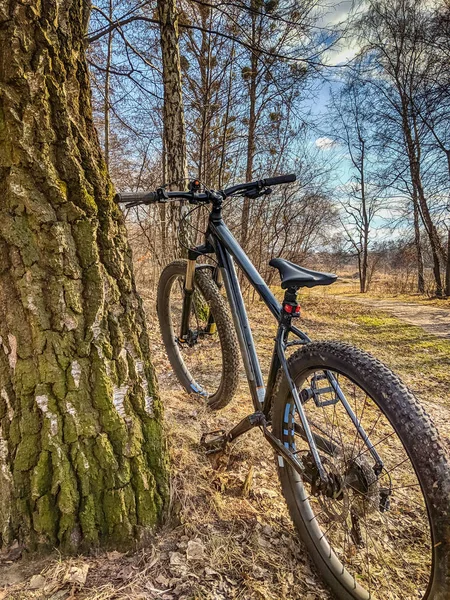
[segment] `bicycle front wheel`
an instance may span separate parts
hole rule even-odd
[[[430,419],[413,395],[387,367],[366,353],[340,343],[311,343],[290,356],[289,365],[324,466],[334,485],[334,490],[320,491],[313,482],[309,483],[278,457],[278,471],[283,492],[293,521],[321,575],[339,600],[443,600],[450,597],[449,555],[450,527],[449,523],[450,471],[445,452]],[[305,435],[285,377],[279,381],[272,412],[274,434],[306,465],[313,465]],[[384,465],[378,475],[374,459],[330,382],[330,377],[335,377],[358,422],[364,428]]]
[[[203,396],[211,408],[218,409],[227,405],[231,400],[238,385],[239,351],[238,343],[232,320],[225,301],[211,275],[211,269],[195,269],[195,289],[189,319],[189,337],[182,342],[179,338],[181,323],[186,267],[186,261],[174,261],[163,270],[158,286],[157,309],[163,341],[172,367],[178,380],[188,393]]]

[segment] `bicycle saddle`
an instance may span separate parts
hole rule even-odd
[[[291,287],[299,288],[304,287],[312,288],[312,287],[320,285],[329,285],[337,280],[337,275],[333,274],[318,272],[301,267],[287,260],[279,258],[270,259],[269,265],[278,269],[281,277],[281,287],[284,289]]]

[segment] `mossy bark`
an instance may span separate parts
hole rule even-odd
[[[90,89],[83,42],[87,24],[89,3],[82,0],[65,0],[25,3],[12,0],[0,4],[0,344],[0,546],[6,546],[16,539],[28,550],[58,546],[65,551],[80,551],[96,545],[130,547],[161,519],[167,499],[167,464],[155,376],[149,358],[149,345],[141,301],[135,290],[130,251],[121,214],[112,201],[112,190],[92,120]]]

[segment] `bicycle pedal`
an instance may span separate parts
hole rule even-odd
[[[200,442],[200,446],[204,448],[207,454],[223,452],[228,442],[228,437],[225,430],[221,429],[213,431],[204,433],[201,437]]]

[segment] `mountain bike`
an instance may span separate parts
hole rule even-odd
[[[187,260],[176,260],[163,269],[158,286],[157,309],[163,339],[174,374],[187,392],[202,397],[211,409],[220,409],[229,403],[237,388],[240,356],[244,365],[254,410],[229,431],[214,431],[201,437],[206,452],[219,452],[250,429],[257,427],[274,450],[281,488],[293,522],[322,579],[339,600],[414,599],[442,600],[450,598],[449,552],[450,542],[450,467],[434,425],[412,393],[389,368],[367,353],[341,342],[314,342],[297,326],[300,316],[298,293],[300,289],[333,284],[337,276],[307,269],[279,257],[268,263],[279,271],[284,298],[279,302],[225,224],[222,212],[224,202],[243,195],[252,199],[271,193],[273,187],[295,181],[295,175],[285,175],[232,186],[222,191],[208,190],[196,180],[189,181],[188,191],[167,191],[162,187],[153,192],[117,195],[116,200],[129,206],[183,200],[198,206],[211,206],[204,244],[189,249]],[[278,323],[268,379],[264,382],[235,267],[236,263]],[[209,263],[198,261],[206,255],[212,259]]]

